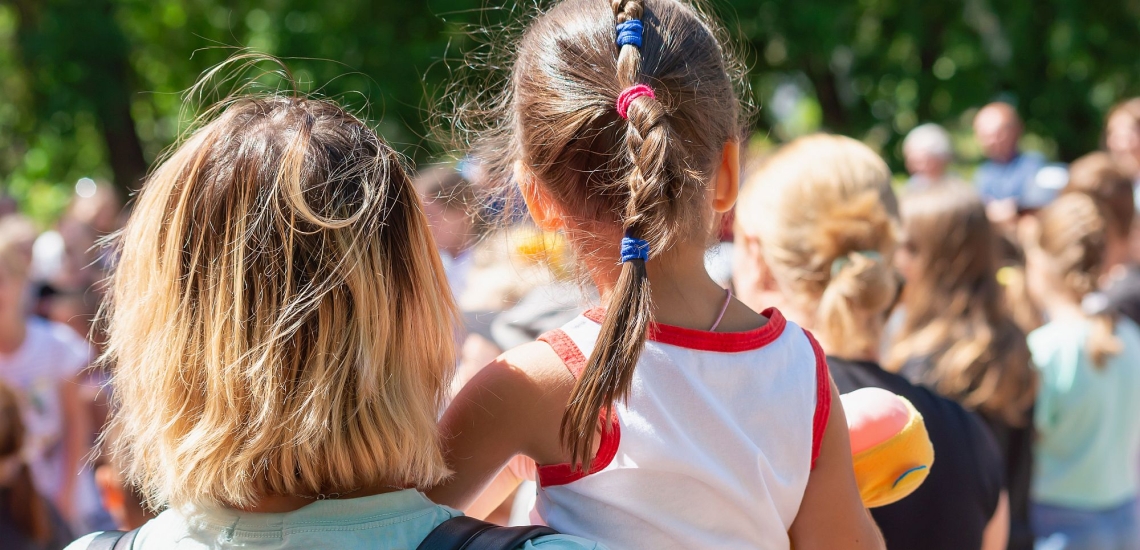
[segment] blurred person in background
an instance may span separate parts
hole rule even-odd
[[[1066,193],[1039,213],[1036,221],[1024,227],[1029,289],[1050,321],[1030,334],[1028,342],[1042,381],[1034,412],[1036,439],[1031,513],[1039,548],[1066,550],[1135,550],[1140,548],[1140,537],[1135,512],[1138,491],[1137,462],[1140,458],[1140,328],[1128,318],[1111,312],[1088,311],[1082,304],[1096,289],[1105,265],[1109,225],[1105,210],[1093,196],[1083,193]]]
[[[478,173],[467,163],[451,163],[434,166],[424,171],[414,180],[414,185],[422,201],[425,214],[440,254],[449,283],[455,296],[462,296],[466,289],[473,258],[471,251],[481,232],[478,192],[475,185],[467,179],[462,168],[467,167],[467,174]]]
[[[28,301],[30,259],[29,240],[15,218],[0,223],[0,380],[10,386],[18,397],[27,434],[25,449],[38,491],[50,498],[75,530],[101,526],[107,520],[97,500],[90,470],[81,468],[83,456],[88,452],[93,440],[89,400],[83,397],[84,373],[92,358],[92,351],[86,342],[69,327],[29,314]]]
[[[123,464],[122,457],[115,457],[110,451],[114,446],[120,430],[114,426],[104,431],[98,445],[98,454],[94,460],[94,474],[101,501],[113,521],[115,528],[126,532],[138,528],[154,517],[152,511],[145,506],[145,496],[141,494],[136,486],[126,483],[124,474],[127,470],[127,465]]]
[[[1094,196],[1102,207],[1107,226],[1104,264],[1098,285],[1101,292],[1090,296],[1084,305],[1093,310],[1109,310],[1126,316],[1140,325],[1140,267],[1136,263],[1131,244],[1133,240],[1135,211],[1133,207],[1135,193],[1132,181],[1111,155],[1101,152],[1095,152],[1080,158],[1072,164],[1070,180],[1063,193],[1082,192]]]
[[[96,245],[99,240],[117,230],[121,224],[123,205],[114,189],[106,184],[97,184],[87,179],[88,186],[77,185],[77,193],[54,228],[41,234],[35,241],[32,278],[43,287],[41,310],[46,318],[68,325],[85,338],[91,335],[92,323],[102,296],[100,285],[114,261],[109,251]],[[95,334],[92,343],[98,346],[102,339]]]
[[[831,375],[841,394],[868,387],[885,389],[908,399],[923,416],[936,455],[928,477],[913,494],[896,503],[870,510],[890,550],[1005,550],[1009,529],[1008,500],[1002,488],[1002,464],[998,446],[982,421],[959,405],[880,367],[879,352],[885,318],[896,297],[899,279],[889,261],[897,245],[898,210],[888,166],[864,144],[846,137],[819,135],[799,139],[784,147],[749,177],[737,205],[735,287],[740,299],[751,308],[775,307],[813,332],[826,352]]]
[[[1045,172],[1046,177],[1041,177],[1043,169],[1049,166],[1041,153],[1020,150],[1019,141],[1023,133],[1022,120],[1013,106],[1003,102],[994,102],[983,107],[976,115],[973,122],[974,133],[986,159],[975,172],[974,179],[977,190],[986,204],[987,213],[992,222],[1009,225],[1015,222],[1019,213],[1039,209],[1050,201],[1064,182],[1057,186],[1051,177],[1054,171]]]
[[[1131,180],[1135,208],[1140,212],[1140,97],[1135,97],[1115,106],[1109,113],[1105,129],[1105,146],[1124,176]],[[1133,226],[1129,246],[1133,259],[1140,259],[1140,227]]]
[[[1140,186],[1140,96],[1125,101],[1117,105],[1110,111],[1106,121],[1105,140],[1105,145],[1108,151],[1119,165],[1122,172],[1132,180],[1134,187]],[[1140,203],[1136,206],[1140,210]]]
[[[950,134],[939,124],[927,123],[914,128],[903,141],[903,151],[906,167],[910,175],[907,185],[908,192],[951,183],[960,183],[959,179],[948,173],[948,168],[954,157],[953,147]]]
[[[61,550],[71,539],[72,535],[66,524],[52,503],[43,497],[36,488],[31,471],[25,457],[27,431],[21,419],[20,400],[16,393],[0,382],[0,540],[5,550]]]
[[[986,215],[984,206],[973,190],[959,186],[947,186],[909,194],[902,200],[902,242],[895,256],[895,263],[907,284],[898,310],[901,319],[885,361],[886,369],[899,373],[915,384],[922,384],[978,413],[995,435],[1005,461],[1004,475],[1010,500],[1011,526],[1009,549],[1030,550],[1034,542],[1029,523],[1029,495],[1032,466],[1032,443],[1031,414],[1037,384],[1024,334],[1005,307],[1002,288],[997,279],[997,237]]]

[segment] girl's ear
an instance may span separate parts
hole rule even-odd
[[[713,201],[713,207],[716,212],[723,213],[730,211],[735,204],[739,193],[741,168],[740,161],[740,141],[731,140],[725,143],[716,177]]]
[[[537,182],[532,172],[520,161],[514,161],[514,177],[518,184],[529,213],[536,226],[543,231],[554,232],[561,230],[564,225],[560,211]]]

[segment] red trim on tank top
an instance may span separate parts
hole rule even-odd
[[[816,362],[816,381],[817,387],[816,406],[813,421],[811,456],[811,469],[814,470],[821,448],[824,433],[829,421],[831,406],[831,388],[829,372],[824,351],[811,333],[805,329],[804,331],[814,351]]]
[[[605,469],[615,457],[620,443],[620,425],[616,413],[612,413],[609,430],[602,427],[599,448],[588,472],[580,468],[574,468],[569,463],[536,466],[539,485],[543,487],[550,487],[568,484]],[[543,334],[537,340],[547,343],[561,359],[576,380],[586,368],[587,359],[570,337],[561,328]],[[599,425],[603,423],[604,416],[599,419]]]
[[[648,339],[663,344],[701,351],[724,352],[730,353],[756,350],[773,342],[781,336],[786,325],[785,317],[776,308],[768,308],[761,313],[769,320],[764,326],[750,331],[725,333],[705,331],[654,323],[649,330]],[[582,315],[596,323],[602,323],[605,312],[604,308],[592,308]]]

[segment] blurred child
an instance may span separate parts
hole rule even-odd
[[[60,550],[71,540],[70,531],[53,505],[36,490],[31,472],[24,455],[27,432],[21,419],[19,400],[16,394],[6,386],[0,383],[0,540],[6,550]]]
[[[1137,235],[1134,220],[1135,216],[1133,183],[1111,155],[1101,152],[1095,152],[1080,158],[1072,164],[1070,180],[1064,192],[1083,192],[1096,197],[1103,210],[1106,224],[1104,264],[1098,285],[1103,295],[1102,307],[1127,317],[1134,322],[1140,323],[1140,266],[1136,262],[1130,243]]]
[[[462,296],[467,286],[467,275],[471,268],[472,258],[471,248],[478,238],[479,232],[478,198],[474,185],[467,181],[456,165],[446,164],[429,168],[416,178],[414,184],[423,204],[428,223],[439,250],[447,278],[455,296]]]
[[[1069,550],[1100,549],[1134,550],[1140,547],[1135,511],[1138,486],[1136,466],[1140,451],[1140,328],[1129,319],[1109,312],[1095,312],[1081,305],[1096,289],[1105,264],[1109,226],[1105,212],[1094,197],[1083,193],[1066,193],[1039,213],[1039,224],[1028,226],[1025,238],[1030,292],[1050,321],[1029,335],[1029,345],[1042,380],[1034,414],[1037,439],[1034,449],[1036,466],[1032,487],[1032,518],[1040,547]]]
[[[608,307],[590,311],[533,343],[510,350],[476,376],[451,405],[443,420],[453,477],[431,494],[442,503],[466,508],[514,455],[522,453],[538,462],[538,515],[552,527],[621,548],[796,548],[800,550],[882,548],[881,540],[861,503],[854,479],[846,423],[820,351],[808,334],[772,309],[758,315],[711,279],[704,266],[705,251],[714,234],[714,216],[733,207],[739,180],[740,108],[715,22],[676,0],[563,0],[535,19],[516,47],[508,97],[498,129],[504,140],[492,174],[518,182],[534,222],[543,230],[562,230]]]
[[[29,315],[28,300],[28,280],[31,257],[28,239],[8,221],[0,222],[0,380],[11,387],[19,401],[26,431],[25,451],[38,490],[52,500],[74,528],[83,529],[98,526],[99,508],[89,470],[80,473],[82,457],[90,450],[92,441],[90,401],[82,396],[84,370],[89,366],[92,352],[84,339],[67,326]]]
[[[111,281],[107,314],[109,343],[102,360],[114,377],[111,458],[126,465],[124,483],[140,489],[150,509],[167,509],[131,534],[134,549],[273,548],[404,549],[417,547],[433,530],[459,513],[429,502],[416,488],[431,486],[447,476],[436,424],[455,364],[453,338],[456,312],[420,203],[396,153],[362,121],[333,102],[282,94],[232,97],[208,112],[202,124],[152,172],[118,241],[120,258]],[[597,545],[569,537],[553,536],[526,542],[526,548],[593,550]],[[102,533],[79,538],[70,549],[83,550]]]

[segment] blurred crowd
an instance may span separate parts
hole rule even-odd
[[[1113,389],[1140,388],[1140,234],[1134,219],[1140,200],[1140,97],[1119,104],[1106,119],[1103,147],[1066,166],[1020,147],[1023,128],[1015,107],[999,102],[978,109],[972,130],[987,159],[970,174],[954,172],[956,149],[946,129],[927,123],[910,132],[903,145],[909,180],[876,193],[874,202],[826,209],[828,184],[806,204],[783,203],[773,186],[784,177],[792,187],[852,177],[842,147],[818,136],[745,159],[743,199],[721,222],[720,237],[705,257],[710,275],[757,311],[777,304],[793,320],[800,303],[818,303],[824,292],[840,292],[851,306],[852,325],[821,331],[831,343],[832,373],[842,391],[884,383],[899,394],[929,389],[911,401],[955,402],[971,416],[955,419],[951,413],[925,412],[946,479],[931,478],[921,495],[875,512],[884,534],[922,546],[923,524],[902,527],[920,513],[969,515],[975,501],[980,529],[1008,523],[1008,548],[1032,549],[1037,526],[1059,536],[1094,529],[1135,531],[1135,494],[1126,491],[1140,474],[1140,392],[1121,400]],[[138,527],[148,516],[138,495],[119,481],[119,470],[95,449],[107,417],[108,374],[90,366],[103,345],[96,319],[105,278],[115,262],[114,252],[99,241],[117,230],[130,212],[114,188],[101,184],[83,188],[54,226],[43,231],[11,208],[0,220],[0,529],[5,548],[59,549],[78,535],[96,530]],[[524,220],[520,198],[486,189],[481,165],[473,158],[426,168],[415,179],[446,276],[462,312],[464,331],[454,336],[461,352],[453,394],[498,355],[560,326],[599,301],[560,234],[540,231]],[[773,251],[788,239],[805,239],[826,251],[828,239],[860,241],[859,251],[824,261],[832,277],[848,276],[841,290],[796,281],[795,250]],[[488,504],[481,514],[500,524],[525,524],[534,498],[533,485],[523,485],[514,498]],[[1105,486],[1089,480],[1100,470],[1114,470],[1132,482]],[[966,449],[991,448],[995,460],[987,461]],[[877,220],[878,205],[886,205],[887,218]],[[954,479],[956,453],[965,462]],[[877,262],[889,266],[877,273],[868,266]],[[798,230],[794,237],[768,233]]]

